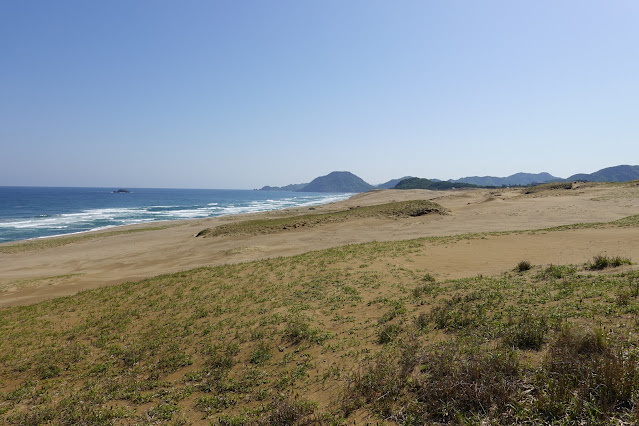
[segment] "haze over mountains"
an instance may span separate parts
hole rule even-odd
[[[393,188],[400,189],[418,188],[429,189],[448,189],[456,187],[469,187],[473,186],[484,187],[521,186],[553,182],[568,181],[621,182],[639,179],[639,165],[620,165],[602,169],[590,174],[579,173],[564,179],[557,177],[545,172],[535,174],[529,173],[517,173],[507,177],[479,176],[471,176],[454,180],[442,181],[435,179],[416,178],[409,176],[390,180],[378,185],[371,185],[352,173],[345,171],[336,171],[314,179],[311,183],[292,184],[281,187],[265,186],[259,190],[267,191],[320,192],[349,192],[356,193],[363,192],[373,189],[389,189]]]

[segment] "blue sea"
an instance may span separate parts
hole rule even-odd
[[[311,206],[346,199],[353,194],[338,194],[243,190],[185,189],[127,188],[130,193],[113,193],[119,188],[66,188],[44,187],[0,187],[0,243],[21,240],[76,233],[149,222],[213,217],[223,215],[257,212],[301,206]]]

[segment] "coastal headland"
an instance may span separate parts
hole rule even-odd
[[[0,245],[0,415],[4,422],[20,424],[58,423],[293,424],[374,424],[488,422],[507,425],[524,421],[635,421],[639,416],[634,396],[639,388],[637,337],[639,322],[639,181],[620,183],[547,184],[531,188],[431,190],[373,190],[336,203],[262,213],[140,225],[90,233]]]

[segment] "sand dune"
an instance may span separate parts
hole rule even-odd
[[[525,195],[521,189],[445,191],[409,190],[378,190],[357,195],[346,201],[316,207],[258,214],[232,216],[180,222],[167,229],[116,235],[100,234],[94,238],[50,248],[14,253],[0,253],[0,306],[27,304],[88,289],[199,267],[246,261],[270,257],[285,256],[347,244],[491,232],[532,230],[579,223],[609,222],[639,213],[639,185],[629,183],[618,185],[596,184],[577,186],[570,190],[549,190]],[[639,227],[600,227],[529,233],[514,233],[465,239],[432,242],[418,261],[421,267],[441,277],[457,277],[502,273],[524,258],[536,264],[564,263],[583,263],[597,253],[619,254],[639,262]],[[357,207],[414,199],[431,200],[450,210],[450,215],[431,215],[399,219],[361,218],[304,229],[292,229],[270,234],[194,238],[203,229],[252,218],[272,218],[300,214],[331,212]],[[142,225],[135,228],[149,227],[154,225]]]

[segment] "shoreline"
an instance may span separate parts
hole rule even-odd
[[[47,245],[37,250],[10,253],[0,252],[0,306],[31,304],[54,297],[72,295],[79,291],[198,268],[297,255],[313,251],[355,244],[425,239],[425,257],[419,260],[424,269],[437,276],[449,278],[500,273],[525,258],[537,263],[582,263],[599,252],[622,255],[639,262],[639,228],[582,228],[548,232],[543,229],[579,223],[604,223],[635,215],[639,212],[639,188],[620,185],[614,187],[596,186],[569,191],[564,190],[525,195],[520,190],[465,190],[461,191],[387,190],[357,194],[345,200],[318,205],[196,219],[162,221],[163,226],[149,232],[155,223],[130,225],[58,238],[73,240],[63,245]],[[283,230],[267,234],[195,238],[202,229],[254,219],[275,219],[311,213],[327,213],[374,205],[406,200],[432,200],[451,212],[447,215],[429,215],[405,218],[357,218],[305,228]],[[56,241],[56,237],[31,241]],[[505,235],[476,235],[491,232]],[[0,245],[5,247],[26,242]]]
[[[111,230],[116,230],[124,228],[167,223],[195,220],[202,220],[232,216],[242,215],[259,214],[277,211],[316,206],[338,202],[346,200],[358,194],[344,193],[344,198],[335,200],[339,194],[327,194],[327,200],[315,201],[306,202],[298,205],[285,207],[267,208],[262,210],[250,211],[244,211],[199,217],[164,219],[142,218],[138,223],[121,224],[101,226],[87,230],[75,231],[66,233],[40,236],[15,240],[0,242],[0,247],[45,239],[69,237]],[[141,206],[136,208],[143,208],[166,207],[168,206]],[[79,214],[87,211],[77,211],[79,212],[59,214],[60,215]],[[28,218],[8,218],[11,220],[25,220]],[[105,207],[91,210],[108,209],[112,207]],[[217,191],[237,191],[235,190],[214,190]],[[274,201],[269,198],[262,201]],[[235,208],[235,206],[229,206],[225,208]],[[115,207],[124,209],[130,207]],[[237,190],[240,191],[251,191],[249,190]],[[218,205],[218,203],[213,204]]]

